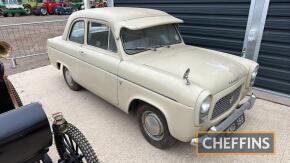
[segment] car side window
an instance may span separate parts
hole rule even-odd
[[[92,46],[100,48],[106,50],[113,51],[111,52],[116,52],[117,50],[115,41],[113,36],[111,32],[109,27],[105,25],[99,23],[93,22],[89,22],[88,29],[88,37],[87,44]]]
[[[82,44],[84,43],[84,39],[85,27],[84,28],[85,24],[84,21],[77,21],[77,23],[76,21],[71,29],[70,36],[69,35],[69,40],[77,43]]]

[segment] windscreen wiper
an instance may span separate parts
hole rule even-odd
[[[125,50],[151,50],[155,51],[158,49],[156,48],[164,47],[168,47],[169,49],[170,45],[171,44],[165,44],[163,45],[156,45],[149,47],[142,47],[128,48]]]
[[[126,48],[126,50],[151,50],[156,51],[156,47],[137,47],[133,48]]]

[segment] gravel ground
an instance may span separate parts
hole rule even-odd
[[[55,112],[63,112],[67,120],[77,126],[87,137],[102,162],[190,162],[235,163],[246,163],[251,162],[256,163],[261,162],[274,163],[279,162],[283,163],[290,162],[290,152],[289,148],[290,144],[290,107],[258,99],[252,110],[246,112],[246,122],[240,130],[268,130],[276,132],[276,153],[273,155],[260,155],[238,156],[234,155],[222,156],[200,156],[195,154],[195,148],[186,143],[178,143],[173,148],[166,150],[160,150],[147,143],[140,131],[135,116],[126,114],[100,98],[86,90],[76,92],[72,91],[66,86],[61,73],[51,66],[47,66],[13,75],[10,78],[18,91],[25,104],[35,101],[40,101],[49,117]],[[54,145],[50,150],[49,154],[56,163],[58,158]]]

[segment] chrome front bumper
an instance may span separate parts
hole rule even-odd
[[[237,108],[235,112],[234,112],[228,117],[219,124],[216,126],[212,126],[209,130],[213,132],[217,132],[226,130],[233,122],[243,114],[246,110],[250,110],[254,104],[256,99],[256,97],[253,93],[248,100]],[[190,144],[193,146],[194,146],[199,143],[201,143],[197,141],[202,139],[195,138],[191,140]],[[206,135],[205,136],[206,138]]]

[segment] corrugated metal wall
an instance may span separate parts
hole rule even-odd
[[[261,44],[260,51],[258,58],[258,62],[260,66],[259,74],[256,82],[256,86],[259,87],[283,93],[290,94],[290,0],[270,0],[270,3],[262,40]]]
[[[231,53],[237,55],[241,55],[248,16],[250,5],[250,0],[114,0],[116,6],[139,7],[152,8],[162,10],[184,20],[186,22],[180,26],[181,33],[184,39],[187,44],[199,46],[217,50]]]

